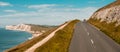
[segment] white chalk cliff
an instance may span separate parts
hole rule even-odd
[[[40,31],[36,31],[32,30],[32,26],[31,25],[23,24],[19,24],[17,25],[12,25],[6,26],[6,29],[11,30],[12,30],[25,31],[31,33],[32,35],[32,37],[30,39],[38,36],[44,33],[45,31],[44,30]]]
[[[94,13],[91,18],[93,19],[97,19],[101,21],[102,23],[102,21],[106,21],[107,23],[116,22],[117,27],[119,24],[120,26],[120,1],[117,1],[113,3],[103,8],[102,8]]]

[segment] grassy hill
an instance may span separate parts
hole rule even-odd
[[[78,20],[74,20],[67,25],[67,26],[60,30],[56,32],[55,36],[46,43],[40,47],[35,50],[35,52],[68,52],[68,50],[72,36],[72,35],[74,28],[75,24],[80,21]]]
[[[114,40],[118,43],[120,44],[120,25],[118,25],[116,26],[116,24],[119,24],[120,23],[119,20],[120,20],[119,16],[120,17],[120,15],[119,15],[120,13],[119,12],[120,12],[120,8],[117,8],[117,9],[112,10],[107,13],[106,16],[107,16],[107,18],[105,17],[100,18],[97,16],[96,15],[98,15],[98,13],[96,13],[96,12],[100,12],[101,10],[106,10],[107,8],[115,7],[115,6],[118,7],[118,5],[120,6],[120,0],[116,1],[98,10],[98,11],[95,12],[95,13],[93,14],[94,16],[91,17],[88,21],[90,23],[99,28],[100,30],[103,31],[103,32]],[[116,18],[116,21],[113,22],[107,23],[107,21],[111,21]],[[105,18],[104,19],[107,19],[107,21],[105,20],[105,21],[101,21],[101,19]],[[114,12],[114,11],[117,11],[118,13]],[[111,11],[113,11],[113,13]],[[107,16],[108,14],[109,16]],[[110,16],[112,16],[111,18]],[[110,18],[111,20],[109,20]],[[116,17],[116,16],[118,16]],[[92,18],[92,17],[94,17]],[[104,14],[104,13],[103,13]],[[102,15],[101,15],[102,16]],[[98,19],[99,18],[99,19]]]
[[[30,24],[26,24],[31,26],[31,31],[38,31],[45,30],[46,31],[55,27],[58,27],[56,26],[43,25],[40,25]]]
[[[89,21],[87,21],[97,27],[107,35],[117,42],[118,43],[120,44],[120,24],[119,26],[115,26],[115,22],[111,23],[109,23],[109,24],[104,21],[102,22],[100,22],[100,20],[93,19],[89,19]]]
[[[78,20],[74,20],[68,24],[64,29],[60,30],[57,32],[56,32],[55,36],[42,46],[38,48],[37,48],[35,52],[67,52],[68,50],[69,45],[71,40],[74,27],[74,25],[78,22],[80,21]],[[23,52],[35,44],[40,41],[47,36],[52,32],[58,28],[59,27],[53,26],[49,27],[52,29],[50,29],[45,33],[40,36],[37,37],[27,41],[19,45],[5,51],[6,52]],[[34,24],[32,28],[33,30],[37,30],[41,29],[41,26],[37,25],[34,26]],[[47,27],[49,26],[45,26],[43,27]],[[31,25],[30,23],[29,25]]]

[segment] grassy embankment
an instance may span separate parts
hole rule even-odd
[[[53,28],[58,27],[56,26],[52,26],[44,25],[40,25],[30,24],[26,24],[31,26],[31,31],[39,31],[40,32],[44,30],[45,31],[47,31]]]
[[[50,39],[50,40],[40,47],[35,50],[35,52],[68,52],[68,50],[72,36],[74,27],[77,22],[79,22],[79,20],[74,20],[71,22],[65,27],[61,30],[57,31],[54,37]]]
[[[104,22],[100,22],[100,20],[92,19],[90,19],[87,21],[97,27],[107,35],[117,42],[118,43],[120,44],[120,24],[119,26],[115,26],[115,24],[116,22],[111,23],[107,24],[104,20]]]
[[[53,27],[51,28],[47,31],[47,33],[42,34],[42,35],[32,39],[20,44],[20,45],[14,47],[5,51],[6,52],[23,52],[35,44],[40,41],[52,32],[57,28],[55,27],[54,29]],[[38,26],[37,28],[39,29]],[[34,30],[36,29],[35,27]]]

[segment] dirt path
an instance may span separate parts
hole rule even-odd
[[[38,48],[39,47],[45,43],[54,36],[57,31],[64,28],[69,22],[67,22],[67,23],[61,26],[50,34],[45,38],[34,45],[25,51],[26,52],[34,52],[36,48]]]

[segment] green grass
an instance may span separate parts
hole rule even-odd
[[[79,20],[72,20],[74,21],[70,22],[67,26],[60,30],[56,32],[55,36],[52,38],[47,42],[43,45],[35,50],[35,52],[68,52],[68,50],[72,36],[74,27],[77,22],[79,22]]]
[[[20,45],[14,47],[5,51],[6,52],[23,52],[35,44],[39,41],[40,41],[52,32],[57,28],[54,28],[48,31],[46,32],[48,33],[45,33],[42,35],[32,39],[20,44]]]
[[[31,31],[40,31],[41,33],[42,30],[46,31],[55,27],[58,27],[56,26],[52,26],[44,25],[40,25],[30,24],[26,24],[31,26]]]
[[[117,22],[109,23],[109,24],[104,21],[105,22],[100,22],[100,20],[92,19],[92,18],[87,21],[97,27],[107,35],[113,39],[115,41],[120,44],[120,24],[119,26],[115,26],[115,23]]]

